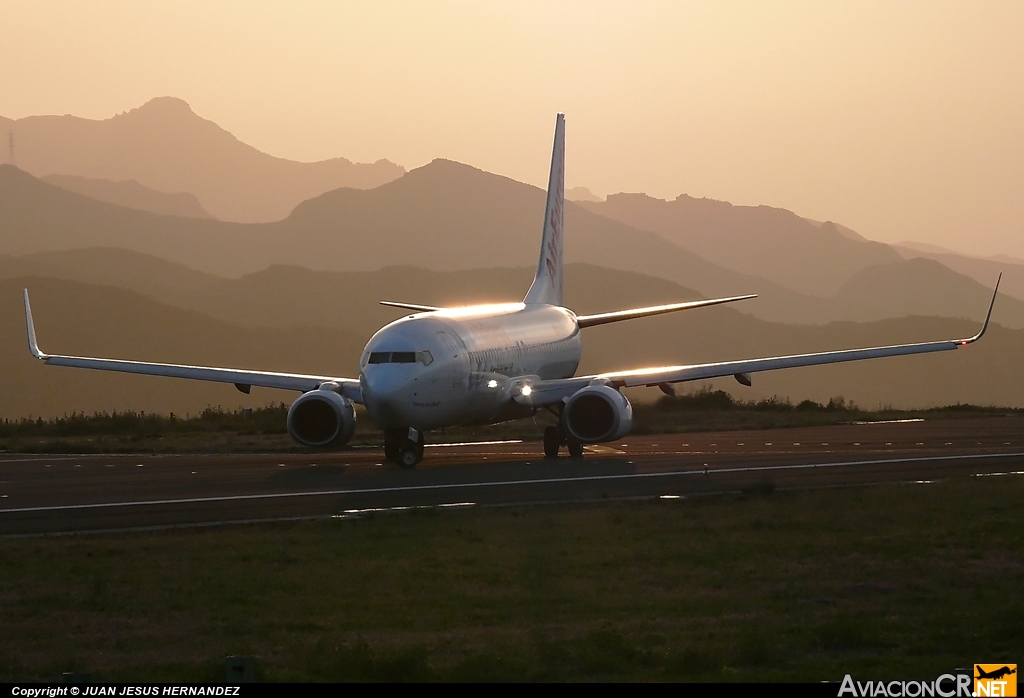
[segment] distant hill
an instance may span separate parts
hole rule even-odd
[[[886,245],[855,238],[831,222],[818,223],[802,218],[787,210],[763,206],[735,206],[727,202],[681,195],[671,202],[640,194],[622,194],[609,195],[604,202],[579,202],[588,210],[638,228],[655,232],[676,244],[720,265],[745,273],[763,277],[796,291],[826,297],[833,295],[843,283],[858,271],[868,266],[899,261],[900,255]]]
[[[157,301],[174,304],[174,299],[185,293],[201,297],[203,292],[224,279],[146,254],[119,248],[88,248],[36,253],[23,256],[0,256],[0,279],[34,276],[99,285],[113,286],[149,296]]]
[[[413,267],[390,267],[369,272],[328,272],[278,264],[235,280],[209,275],[141,253],[113,248],[94,248],[0,258],[0,280],[31,276],[118,287],[177,308],[198,311],[213,318],[248,327],[291,328],[297,326],[321,326],[345,329],[364,338],[408,311],[378,304],[383,299],[452,307],[474,303],[521,301],[533,278],[532,268],[496,268],[442,272]],[[566,305],[580,313],[592,313],[660,303],[668,299],[698,299],[702,295],[664,279],[583,264],[571,264],[566,267]]]
[[[861,321],[877,319],[881,307],[893,311],[893,316],[911,315],[976,318],[989,302],[996,277],[988,278],[988,289],[966,275],[957,273],[937,261],[924,258],[914,258],[892,264],[872,266],[861,270],[845,283],[835,296],[836,302],[844,307],[846,311],[836,311],[847,319]],[[1005,327],[1024,328],[1024,302],[1005,293],[1002,284],[994,315]]]
[[[134,180],[149,188],[164,192],[188,192],[196,195],[204,209],[221,220],[245,222],[263,222],[284,219],[299,202],[339,187],[371,188],[401,176],[403,168],[384,159],[372,164],[356,164],[341,157],[307,164],[274,157],[245,144],[213,122],[197,116],[184,100],[161,96],[140,107],[105,120],[92,120],[69,116],[32,116],[16,120],[0,119],[0,132],[14,131],[17,166],[37,176],[56,174],[117,181]]]
[[[1000,288],[1004,293],[1024,301],[1024,264],[1012,257],[1000,256],[985,258],[966,255],[946,250],[937,246],[916,244],[912,248],[905,242],[893,247],[906,259],[924,258],[936,261],[961,274],[968,276],[982,284],[992,284],[1001,272],[1003,276]]]
[[[82,353],[110,357],[356,376],[358,355],[367,337],[333,327],[258,328],[223,322],[194,311],[176,309],[127,290],[35,277],[0,280],[0,358],[5,368],[0,380],[0,417],[51,416],[80,411],[137,409],[152,412],[194,412],[208,406],[253,406],[294,399],[294,393],[256,389],[247,397],[231,386],[43,366],[27,353],[20,288],[30,287],[40,346],[53,353]],[[725,306],[586,329],[582,372],[720,360],[965,336],[976,331],[977,322],[936,318],[916,318],[867,323],[835,323],[824,326],[797,326],[766,323]],[[1024,373],[1005,369],[1018,361],[1024,333],[993,326],[982,342],[954,352],[755,374],[753,388],[743,388],[730,379],[711,382],[745,399],[776,396],[823,401],[839,394],[869,407],[887,404],[904,407],[930,406],[960,402],[1024,406]],[[580,307],[604,306],[607,299],[579,298]],[[633,399],[656,399],[657,390],[635,391]],[[632,303],[646,298],[641,290],[624,298]],[[409,289],[414,296],[427,297],[431,289]],[[595,284],[589,291],[607,295],[609,291]],[[315,298],[316,304],[327,305],[331,299]],[[697,389],[703,384],[687,384],[684,389]]]
[[[599,202],[604,200],[592,192],[586,187],[576,187],[565,190],[565,199],[572,201],[582,201]]]
[[[213,319],[199,313],[172,308],[126,290],[36,277],[0,280],[0,362],[5,367],[0,376],[0,417],[55,416],[76,412],[143,410],[150,412],[196,413],[208,406],[248,407],[293,400],[297,395],[288,391],[256,390],[248,396],[237,391],[233,386],[45,366],[28,354],[21,289],[30,288],[40,344],[49,351],[135,358],[145,360],[350,375],[357,370],[359,352],[366,340],[339,329],[323,327],[298,330],[251,329]]]
[[[531,282],[534,270],[526,268],[498,268],[441,272],[412,267],[390,267],[370,272],[317,272],[297,267],[278,265],[237,279],[222,279],[212,283],[154,297],[162,302],[202,312],[216,318],[250,327],[286,327],[319,325],[341,328],[367,338],[377,329],[409,312],[379,304],[379,300],[393,300],[447,307],[455,307],[475,303],[521,301]],[[698,299],[701,294],[668,281],[638,274],[581,264],[573,264],[566,267],[566,305],[580,313],[592,313],[660,303],[668,299]]]
[[[299,205],[288,219],[277,224],[289,240],[302,239],[302,246],[293,244],[288,253],[292,263],[310,268],[364,270],[406,263],[437,270],[469,269],[494,266],[535,267],[546,193],[541,189],[455,162],[439,159],[407,173],[404,177],[367,192],[347,189],[333,191]],[[736,272],[702,258],[660,236],[587,211],[577,203],[565,203],[566,260],[637,272],[672,280],[706,294],[737,293],[736,288],[753,288],[764,297],[781,297],[800,305],[798,294],[754,276]]]
[[[216,273],[224,266],[229,270],[263,268],[267,253],[262,250],[250,250],[246,244],[253,236],[245,233],[262,227],[213,220],[165,216],[118,206],[90,198],[44,182],[15,167],[0,164],[0,255],[18,255],[92,247],[114,247],[139,251],[199,269]]]
[[[438,272],[415,267],[390,267],[370,272],[330,272],[278,265],[235,279],[216,277],[130,251],[114,249],[90,249],[0,259],[0,279],[31,275],[117,286],[182,309],[198,311],[215,319],[252,328],[267,327],[324,326],[347,330],[360,337],[368,337],[380,327],[404,314],[404,310],[378,305],[381,299],[445,306],[521,300],[532,278],[532,268],[499,268]],[[919,259],[866,269],[849,282],[833,302],[847,318],[863,321],[911,315],[961,317],[980,324],[992,291],[931,261]],[[579,313],[592,313],[661,303],[669,299],[696,299],[702,294],[669,281],[631,272],[572,263],[566,267],[566,305]],[[1024,303],[1001,294],[993,315],[993,321],[1012,328],[1024,327]],[[705,309],[679,315],[684,323],[717,317],[721,309]],[[756,299],[731,306],[735,311],[757,303]]]
[[[202,206],[194,195],[189,193],[165,193],[143,186],[134,180],[114,181],[55,174],[41,178],[46,182],[89,197],[116,205],[159,214],[199,218],[213,218]]]
[[[999,254],[984,256],[958,252],[948,248],[933,244],[914,241],[905,241],[894,244],[893,247],[902,248],[924,252],[942,254],[950,254],[964,256],[977,259],[1020,265],[1024,265],[1024,259],[1004,254]]]
[[[829,221],[828,223],[834,227],[843,236],[859,242],[870,242],[869,240],[855,231],[845,226]],[[817,227],[823,226],[826,222],[818,221],[809,218],[805,218],[806,221]]]

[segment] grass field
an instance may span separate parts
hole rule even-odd
[[[1024,633],[1024,476],[955,479],[928,485],[896,485],[731,497],[550,507],[418,511],[347,520],[95,536],[0,540],[0,681],[51,680],[66,671],[86,672],[95,680],[223,680],[225,655],[253,656],[259,680],[657,680],[814,681],[843,679],[927,679],[974,662],[1020,662]]]
[[[0,422],[0,451],[31,453],[236,453],[305,451],[286,434],[287,404],[259,409],[228,412],[212,407],[197,415],[158,415],[129,412],[91,415],[74,414],[50,420],[33,419]],[[825,405],[807,401],[794,405],[784,400],[773,399],[756,402],[735,401],[727,392],[704,390],[671,398],[665,396],[657,402],[634,405],[633,434],[764,429],[831,425],[860,420],[885,420],[911,418],[966,419],[1004,414],[1024,415],[1021,409],[959,405],[923,410],[865,410],[836,397]],[[494,425],[450,428],[427,434],[428,442],[507,439],[540,440],[544,428],[556,420],[543,410],[534,418]],[[357,408],[357,426],[351,445],[381,444],[381,431],[361,406]]]

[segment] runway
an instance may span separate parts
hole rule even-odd
[[[426,457],[416,470],[405,470],[384,462],[382,448],[359,448],[333,453],[210,455],[0,455],[0,536],[154,529],[260,521],[362,515],[372,511],[422,507],[461,507],[576,502],[631,498],[684,497],[737,492],[756,484],[770,482],[778,489],[839,486],[892,482],[925,484],[950,477],[1010,477],[1024,474],[1024,423],[1014,416],[974,419],[884,422],[775,430],[629,436],[618,442],[588,447],[584,459],[543,459],[541,442],[507,441],[428,445]]]

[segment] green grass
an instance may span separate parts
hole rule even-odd
[[[51,680],[66,670],[89,673],[94,680],[223,680],[226,655],[254,656],[260,680],[311,681],[362,680],[674,680],[797,681],[840,680],[846,672],[860,677],[925,679],[978,661],[1015,662],[1024,643],[1024,477],[1009,476],[954,480],[922,486],[887,486],[754,496],[550,507],[411,512],[348,520],[135,534],[2,540],[0,548],[0,681]]]
[[[31,453],[121,453],[300,452],[306,450],[291,440],[286,431],[287,404],[231,412],[211,407],[196,415],[163,415],[129,412],[68,415],[50,420],[35,419],[5,420],[0,423],[0,451]],[[1023,416],[1024,409],[955,405],[924,410],[865,410],[836,396],[825,405],[806,400],[796,405],[776,398],[752,402],[737,401],[724,391],[704,390],[634,406],[633,434],[642,434],[763,429],[835,425],[854,421],[917,418],[965,419],[998,415]],[[535,418],[494,425],[453,428],[429,433],[428,441],[513,439],[540,440],[545,425],[556,423],[554,417],[542,409]],[[380,430],[363,408],[357,406],[357,427],[351,445],[381,444]]]
[[[675,397],[663,397],[654,403],[634,405],[634,433],[646,434],[769,429],[836,425],[851,422],[916,418],[931,419],[966,419],[997,416],[1024,416],[1024,409],[958,404],[935,408],[914,410],[898,410],[884,406],[873,410],[863,408],[837,395],[824,404],[806,400],[794,405],[788,400],[775,397],[758,401],[738,401],[725,391],[704,389]]]

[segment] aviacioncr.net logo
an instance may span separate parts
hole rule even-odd
[[[974,696],[987,698],[991,696],[1006,697],[1015,697],[1017,693],[1017,683],[1016,678],[1017,664],[974,664]]]
[[[971,698],[973,694],[972,687],[972,676],[968,674],[944,674],[931,681],[856,681],[848,673],[843,680],[837,697],[850,696],[856,698],[873,698],[885,696],[891,698]]]

